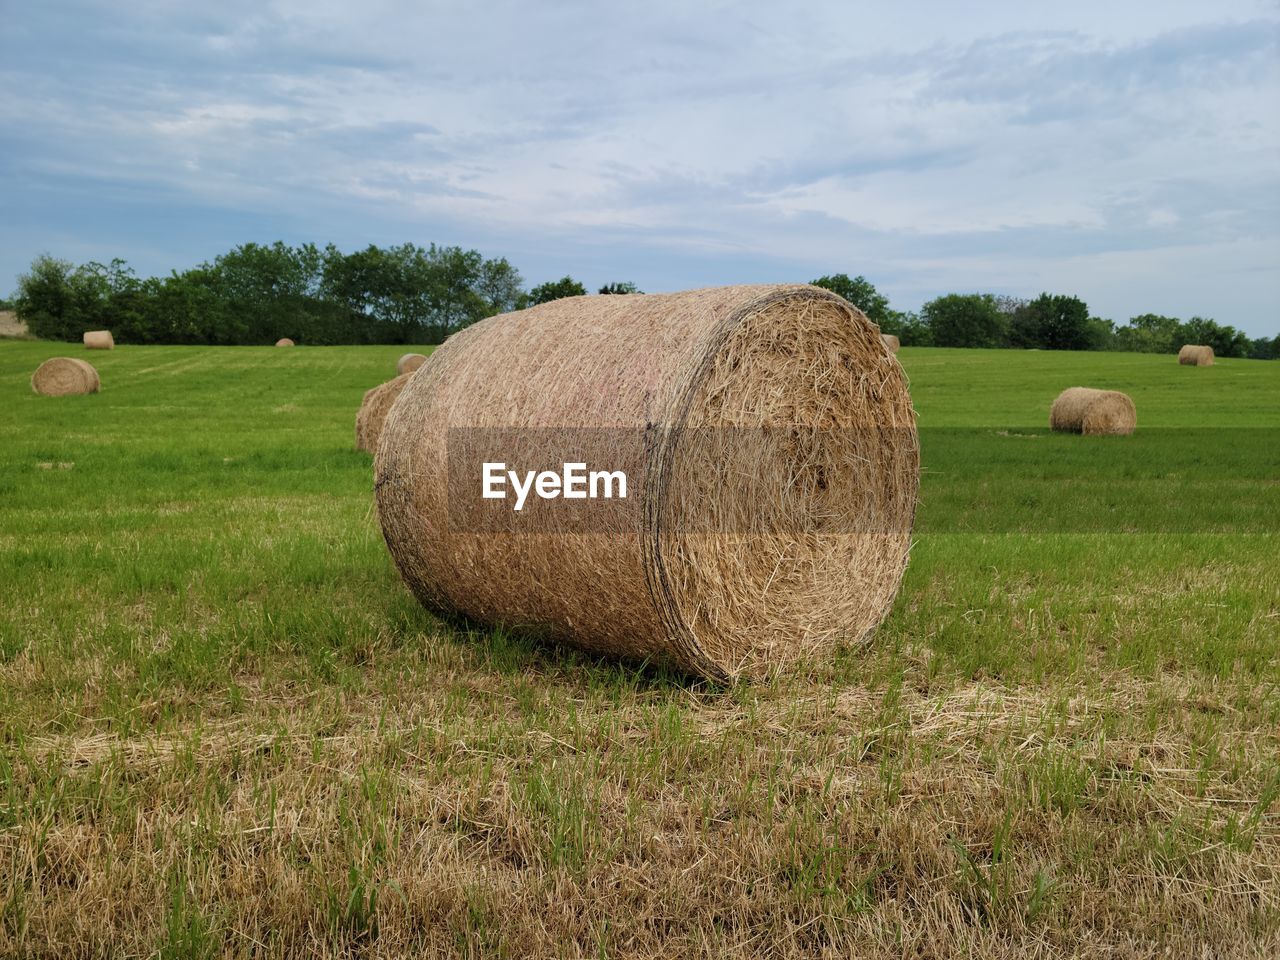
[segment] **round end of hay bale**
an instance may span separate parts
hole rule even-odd
[[[397,362],[396,369],[398,375],[414,372],[426,362],[427,356],[417,353],[408,353],[401,356]]]
[[[1063,391],[1053,402],[1050,412],[1050,425],[1053,430],[1091,435],[1128,435],[1133,433],[1136,427],[1136,408],[1131,398],[1122,392],[1080,387],[1073,387]]]
[[[289,338],[280,338],[275,344],[276,347],[292,347],[296,345],[293,340]]]
[[[881,334],[882,341],[887,349],[892,353],[898,352],[900,348],[900,337],[890,334]]]
[[[355,431],[355,443],[356,449],[372,453],[376,452],[383,426],[392,406],[410,378],[410,374],[405,373],[366,392],[356,416]]]
[[[102,330],[98,331],[88,331],[83,334],[83,340],[84,346],[88,349],[114,349],[114,342],[113,337],[110,331]]]
[[[906,378],[865,316],[836,295],[808,285],[711,288],[678,294],[566,299],[488,319],[455,334],[407,384],[385,422],[375,462],[377,506],[386,541],[405,581],[428,608],[485,624],[521,624],[599,653],[671,663],[713,679],[754,676],[864,640],[887,614],[904,574],[918,490],[919,446]],[[487,430],[517,439],[506,459],[587,444],[591,469],[628,467],[629,502],[617,527],[580,532],[527,527],[496,533],[457,522],[458,494],[463,488],[479,502],[479,463],[457,460],[456,438]],[[465,488],[450,487],[456,477],[468,477]]]
[[[38,367],[31,379],[31,385],[34,392],[46,396],[60,396],[96,393],[100,388],[100,378],[95,368],[87,362],[77,358],[55,357],[47,360]]]

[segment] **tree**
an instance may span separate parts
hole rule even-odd
[[[269,246],[246,242],[202,267],[212,275],[220,297],[225,300],[229,309],[242,316],[249,342],[270,343],[281,337],[310,341],[311,313],[310,306],[321,285],[321,255],[312,244],[295,249],[279,241]]]
[[[950,294],[938,297],[925,304],[921,310],[921,318],[928,326],[934,345],[949,347],[998,347],[1005,343],[1007,334],[1006,317],[1001,313],[993,294]]]
[[[47,339],[68,340],[72,338],[68,326],[68,315],[71,299],[71,276],[74,268],[70,262],[43,253],[34,259],[29,270],[18,278],[18,289],[15,302],[17,316],[34,336]]]
[[[607,283],[598,290],[598,295],[617,295],[642,293],[633,282],[627,281],[623,282],[617,282]]]
[[[1270,339],[1263,337],[1252,340],[1248,356],[1253,359],[1267,360],[1280,359],[1280,335]]]
[[[930,346],[934,345],[932,333],[929,326],[917,313],[911,312],[901,313],[894,311],[891,318],[893,326],[882,328],[884,332],[892,333],[900,337],[901,344],[905,346]]]
[[[1114,322],[1110,319],[1090,316],[1087,322],[1086,328],[1089,345],[1088,350],[1113,350],[1116,343],[1116,327]]]
[[[518,270],[504,258],[484,260],[481,265],[480,274],[475,286],[476,291],[487,306],[487,315],[495,315],[521,308],[527,297],[523,290],[523,279]]]
[[[1025,330],[1026,335],[1034,338],[1034,345],[1046,349],[1069,350],[1092,350],[1094,333],[1089,324],[1089,313],[1087,305],[1077,297],[1042,293],[1039,297],[1027,304],[1019,313],[1019,328]]]
[[[567,297],[587,295],[587,291],[584,285],[569,276],[565,276],[559,280],[546,282],[534,287],[530,292],[529,297],[532,304],[540,304]]]
[[[1136,316],[1130,319],[1127,325],[1120,327],[1116,330],[1115,343],[1116,349],[1131,352],[1156,353],[1167,353],[1176,352],[1181,344],[1182,322],[1177,318],[1148,313]]]
[[[860,275],[850,280],[847,274],[842,273],[811,280],[813,285],[825,288],[839,295],[859,309],[885,332],[895,332],[887,327],[893,319],[889,306],[888,298],[878,292],[872,283]]]

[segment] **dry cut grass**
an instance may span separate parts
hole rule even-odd
[[[18,320],[16,314],[12,311],[0,311],[0,337],[13,337],[17,338],[26,337],[28,333],[26,326]]]
[[[1280,946],[1280,835],[1276,691],[1249,692],[1234,684],[1165,678],[1048,690],[979,680],[933,688],[926,654],[906,652],[907,672],[876,690],[819,676],[719,693],[611,670],[562,669],[538,651],[491,641],[479,656],[447,639],[424,636],[419,667],[378,692],[348,699],[282,687],[247,692],[238,713],[204,723],[150,724],[132,736],[84,731],[33,737],[8,752],[0,874],[9,877],[0,950],[30,956],[144,954],[162,944],[180,955],[673,956],[1201,956],[1267,956]],[[6,681],[36,666],[19,659],[4,669]]]

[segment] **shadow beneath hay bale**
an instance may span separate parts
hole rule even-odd
[[[558,675],[568,681],[584,681],[590,686],[652,691],[675,689],[705,693],[721,693],[731,688],[675,666],[602,654],[598,656],[557,640],[545,629],[522,625],[491,626],[470,621],[460,615],[430,615],[451,642],[456,644],[463,656],[509,677],[533,672]]]

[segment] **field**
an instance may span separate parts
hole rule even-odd
[[[922,429],[923,477],[917,541],[901,595],[872,646],[761,684],[722,689],[642,667],[587,658],[503,631],[460,637],[419,609],[394,573],[372,512],[370,457],[352,450],[354,414],[364,390],[392,375],[400,348],[129,348],[87,355],[103,375],[99,396],[36,398],[27,378],[47,355],[85,355],[78,345],[0,343],[0,955],[30,957],[319,955],[523,957],[1277,956],[1280,934],[1280,364],[1229,360],[1207,369],[1179,367],[1171,356],[903,349]],[[1125,389],[1136,400],[1140,431],[1129,439],[1049,435],[1046,411],[1059,389],[1078,384]]]

